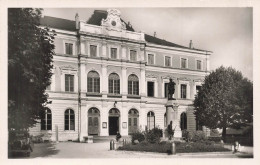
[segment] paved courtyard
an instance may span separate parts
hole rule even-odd
[[[59,143],[43,143],[35,144],[34,150],[31,154],[30,158],[68,158],[253,158],[253,152],[252,147],[244,147],[244,152],[240,153],[233,154],[232,152],[225,152],[203,153],[185,153],[174,155],[169,155],[162,153],[141,152],[123,151],[109,151],[109,142],[95,143],[90,144],[86,143],[66,142],[61,142]],[[28,158],[26,157],[16,157],[19,158]]]

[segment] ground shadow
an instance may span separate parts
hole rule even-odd
[[[30,157],[26,156],[26,154],[22,153],[12,153],[8,155],[8,158],[11,159],[28,159],[33,158],[46,157],[50,157],[51,155],[55,155],[59,153],[59,150],[57,150],[56,145],[56,143],[48,142],[44,142],[46,143],[35,143],[34,145],[33,152],[31,152]]]

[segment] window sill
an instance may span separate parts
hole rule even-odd
[[[62,91],[62,93],[69,94],[77,94],[77,92],[64,91]]]
[[[122,98],[122,95],[120,94],[109,94],[106,96],[110,97],[115,98]]]
[[[141,96],[139,95],[127,95],[127,98],[137,99],[141,99]]]
[[[41,132],[52,132],[52,130],[41,130]]]
[[[102,97],[102,94],[100,93],[93,93],[90,92],[86,93],[86,96],[98,97]]]

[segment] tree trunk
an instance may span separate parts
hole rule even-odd
[[[224,126],[222,132],[222,138],[225,143],[226,141],[226,126]]]

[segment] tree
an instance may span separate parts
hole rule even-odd
[[[51,70],[53,67],[52,62],[54,51],[54,46],[53,42],[54,38],[54,31],[51,32],[48,28],[44,28],[40,27],[41,9],[21,8],[9,8],[8,11],[8,129],[26,129],[34,125],[40,117],[46,106],[48,96],[45,92],[46,87],[50,84],[50,79],[52,75]]]
[[[237,71],[230,67],[226,68],[222,66],[221,67],[212,72],[207,76],[206,75],[204,83],[201,88],[201,89],[196,96],[194,102],[195,111],[194,113],[198,121],[204,125],[212,129],[219,128],[223,129],[222,133],[222,137],[225,141],[227,127],[236,128],[240,128],[248,123],[252,122],[253,114],[253,84],[247,79],[242,76],[241,72]]]

